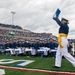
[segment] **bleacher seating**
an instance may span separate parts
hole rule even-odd
[[[36,33],[29,31],[31,30],[22,29],[22,27],[21,27],[17,25],[18,26],[5,24],[0,23],[0,42],[1,40],[0,45],[0,53],[4,52],[6,50],[7,53],[9,51],[11,55],[16,54],[14,53],[19,54],[18,51],[21,53],[25,52],[24,53],[24,56],[26,52],[28,52],[27,50],[24,49],[27,47],[29,48],[28,51],[29,50],[29,53],[30,51],[32,55],[35,55],[39,52],[44,53],[44,55],[47,55],[49,53],[47,51],[49,51],[45,48],[50,48],[51,52],[56,52],[55,48],[56,48],[58,43],[57,42],[57,37],[52,35],[52,33]],[[53,39],[52,44],[53,42],[55,47],[53,49],[51,45],[50,47],[49,45],[51,41],[50,40],[53,36],[54,40],[53,38],[52,41]],[[15,42],[17,45],[14,47],[12,47],[12,44]],[[24,48],[23,52],[21,52],[22,50],[22,48]],[[75,40],[72,40],[72,42],[75,42]],[[44,47],[42,51],[41,48],[43,47]],[[11,34],[14,33],[13,35]],[[27,43],[26,45],[24,44]],[[8,45],[7,47],[5,46]],[[45,49],[46,51],[44,51]],[[35,50],[37,51],[34,51]]]

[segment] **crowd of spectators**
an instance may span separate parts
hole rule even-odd
[[[19,48],[19,47],[26,47],[27,48],[33,47],[34,49],[36,49],[36,50],[39,49],[40,47],[47,47],[51,49],[55,49],[58,45],[57,41],[53,40],[53,39],[49,39],[49,40],[39,40],[39,39],[36,39],[36,40],[26,40],[26,39],[13,39],[12,41],[11,37],[9,38],[9,37],[7,37],[6,38],[4,37],[5,40],[2,39],[2,41],[1,42],[0,45],[2,47],[2,49],[8,49],[8,48]],[[0,38],[2,38],[1,36]],[[8,38],[9,40],[7,40]],[[1,40],[1,39],[0,40]]]
[[[50,33],[41,33],[27,32],[23,31],[23,29],[21,28],[22,27],[11,25],[13,26],[10,25],[0,24],[1,27],[8,27],[9,29],[1,29],[0,27],[0,48],[4,49],[11,48],[24,47],[29,47],[27,48],[34,47],[36,49],[40,48],[41,47],[47,47],[51,49],[53,49],[57,47],[58,45],[57,40],[55,40],[51,38],[52,36],[52,34]],[[75,40],[69,39],[70,43],[74,42],[75,44]],[[15,33],[12,37],[12,33],[10,36],[9,32],[14,32]],[[33,40],[32,39],[28,39],[28,37],[34,38],[35,37],[37,38]],[[17,27],[17,29],[22,29],[22,30],[17,30],[13,28],[16,27]],[[22,37],[26,37],[27,38],[22,38]],[[12,29],[11,31],[10,29],[11,27]]]
[[[17,25],[16,26],[14,25],[4,24],[0,23],[1,28],[2,27],[4,27],[9,28],[7,27],[17,29],[21,29],[23,28]]]
[[[25,44],[27,42],[28,44],[27,44],[29,48],[32,46],[31,44],[34,44],[35,43],[36,44],[36,43],[39,43],[38,47],[40,47],[41,45],[40,43],[42,43],[43,46],[48,46],[44,44],[48,43],[48,42],[52,34],[51,33],[34,33],[34,32],[25,32],[23,29],[22,30],[17,30],[13,28],[13,26],[9,26],[10,25],[0,24],[1,27],[8,27],[8,29],[2,29],[2,28],[0,28],[0,40],[1,42],[0,42],[0,46],[1,48],[5,49],[9,47],[9,48],[12,48],[12,45],[14,43],[14,39],[16,41],[15,47],[19,47],[19,46],[25,46],[25,45],[23,45],[23,42]],[[28,37],[31,37],[31,38],[37,38],[33,40],[32,39],[28,39]],[[12,34],[9,34],[10,32],[16,33],[12,36]],[[39,40],[39,42],[37,42],[37,39]],[[10,31],[10,27],[12,28]],[[26,37],[26,38],[22,38],[22,37]],[[20,45],[18,43],[22,44],[22,45]],[[10,44],[9,46],[8,44]],[[19,45],[19,46],[16,45]],[[45,43],[43,44],[43,43]],[[15,26],[14,27],[15,27]],[[29,44],[29,45],[28,45]],[[14,48],[14,47],[13,48]]]
[[[14,32],[15,33],[14,36],[15,36],[28,37],[36,37],[47,38],[51,36],[51,34],[47,33],[49,34],[45,33],[40,33],[28,32],[20,31],[14,30],[10,30],[0,29],[0,35],[3,35],[1,36],[5,35],[9,35],[9,32]],[[11,35],[12,35],[12,34],[11,33]]]

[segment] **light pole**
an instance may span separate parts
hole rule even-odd
[[[12,25],[14,25],[14,18],[15,12],[12,11],[11,14],[12,12]]]

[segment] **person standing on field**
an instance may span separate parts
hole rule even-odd
[[[68,42],[67,38],[69,31],[69,25],[68,27],[69,21],[67,19],[63,18],[62,17],[61,22],[56,15],[56,13],[53,17],[53,18],[57,23],[60,27],[59,29],[58,40],[58,45],[59,43],[58,48],[56,53],[55,66],[53,67],[58,68],[62,67],[61,66],[62,56],[64,56],[73,66],[74,68],[75,66],[75,58],[71,55],[68,53]]]

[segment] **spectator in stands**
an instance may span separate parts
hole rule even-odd
[[[58,47],[58,43],[55,39],[53,42],[54,44],[54,48],[57,48]]]
[[[38,42],[34,41],[33,46],[35,50],[39,49],[39,45]]]
[[[53,39],[50,39],[48,44],[47,42],[47,47],[51,49],[54,49],[54,46]]]
[[[18,40],[14,39],[11,44],[11,48],[17,48],[17,41]]]
[[[43,41],[45,40],[40,40],[39,43],[39,47],[45,47],[45,45]]]
[[[25,49],[26,48],[30,48],[30,45],[28,41],[25,41],[24,44]]]
[[[7,49],[11,48],[11,45],[9,41],[6,41],[5,45],[5,49]]]

